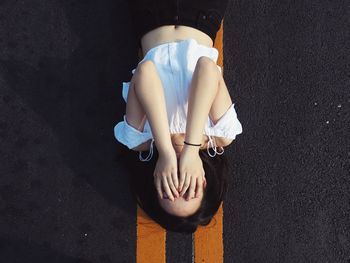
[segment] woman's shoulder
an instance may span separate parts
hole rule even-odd
[[[216,146],[219,147],[225,147],[231,144],[234,139],[227,138],[223,137],[212,136],[214,139],[216,143]]]

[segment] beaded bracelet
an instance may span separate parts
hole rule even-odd
[[[184,142],[185,144],[195,146],[201,146],[201,144],[192,144],[185,141]]]

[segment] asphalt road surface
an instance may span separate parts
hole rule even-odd
[[[127,1],[16,1],[2,0],[0,4],[0,263],[25,262],[135,262],[136,226],[136,204],[132,201],[128,187],[126,169],[119,160],[124,151],[113,135],[113,127],[122,117],[126,108],[121,96],[121,83],[131,78],[131,70],[137,63],[136,43],[131,32],[131,23],[127,8]],[[224,262],[313,262],[350,263],[350,122],[349,109],[350,101],[349,2],[343,1],[230,1],[224,21],[224,77],[229,88],[243,131],[224,153],[230,155],[230,189],[224,205]],[[191,236],[167,233],[167,262],[192,262]]]

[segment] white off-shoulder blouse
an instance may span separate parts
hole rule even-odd
[[[200,44],[192,38],[176,42],[172,42],[161,44],[150,49],[139,63],[146,60],[152,60],[155,65],[163,86],[166,103],[166,107],[170,133],[186,133],[186,124],[190,83],[198,59],[202,56],[206,56],[212,59],[216,64],[218,56],[218,50],[213,47],[209,47]],[[207,149],[209,156],[213,157],[217,154],[223,154],[223,147],[220,153],[215,149],[217,148],[211,136],[217,136],[231,139],[235,139],[238,134],[242,133],[242,126],[237,116],[233,103],[218,121],[215,126],[209,116],[204,128],[204,132],[209,138]],[[153,155],[153,150],[154,138],[148,120],[146,120],[143,131],[140,131],[128,124],[125,113],[123,119],[114,126],[114,134],[116,139],[130,149],[134,148],[142,143],[151,139],[151,146],[147,157],[143,158],[141,150],[139,154],[140,161],[149,161]],[[125,102],[127,102],[127,97],[130,81],[122,83],[122,96]],[[214,149],[214,154],[210,153],[209,148]],[[131,71],[134,74],[136,68]],[[221,67],[217,65],[220,71]]]

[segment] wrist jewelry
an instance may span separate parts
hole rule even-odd
[[[185,144],[195,146],[201,146],[201,144],[192,144],[185,141],[184,142]]]

